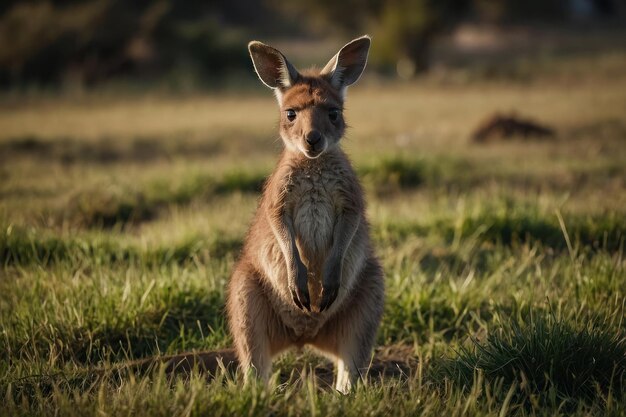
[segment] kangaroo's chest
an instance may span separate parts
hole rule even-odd
[[[333,242],[333,234],[336,217],[341,205],[341,199],[338,191],[339,185],[337,178],[322,171],[308,170],[293,175],[289,189],[289,197],[296,241],[302,257],[311,264],[321,261],[325,258]]]

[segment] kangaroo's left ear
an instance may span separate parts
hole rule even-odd
[[[360,77],[366,66],[371,39],[368,35],[366,35],[353,40],[344,46],[326,65],[321,71],[321,75],[326,76],[334,87],[343,92],[350,85],[356,82]]]

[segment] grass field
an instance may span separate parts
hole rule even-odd
[[[328,388],[330,364],[310,351],[289,353],[275,362],[275,379],[267,386],[254,384],[244,387],[227,371],[210,380],[198,372],[172,377],[158,366],[144,373],[120,366],[132,360],[171,353],[229,347],[223,309],[225,285],[253,212],[264,176],[270,172],[281,146],[276,134],[276,107],[270,92],[175,97],[158,95],[9,98],[0,103],[0,415],[310,415],[314,416],[461,415],[626,415],[626,129],[626,86],[626,54],[615,54],[587,61],[577,58],[575,70],[562,78],[550,73],[524,82],[420,83],[407,84],[365,83],[350,91],[346,116],[351,127],[344,144],[366,188],[374,240],[385,269],[387,298],[369,383],[345,397]],[[517,139],[486,144],[471,143],[470,132],[482,119],[496,111],[515,111],[554,127],[555,138]]]

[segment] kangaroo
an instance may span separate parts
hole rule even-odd
[[[229,326],[240,368],[247,376],[252,374],[264,380],[270,377],[272,357],[288,348],[309,345],[336,360],[336,389],[346,394],[368,364],[383,310],[384,284],[382,269],[370,242],[363,191],[348,158],[339,145],[346,127],[343,110],[347,87],[359,79],[366,65],[371,40],[367,35],[347,43],[321,70],[298,71],[279,50],[257,41],[250,42],[248,48],[257,75],[264,84],[274,90],[280,110],[280,133],[284,148],[275,169],[267,180],[239,259],[228,285],[226,306]]]

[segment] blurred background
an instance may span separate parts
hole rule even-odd
[[[245,45],[251,39],[261,39],[285,48],[301,64],[324,63],[332,47],[363,33],[371,34],[374,39],[369,71],[389,77],[409,78],[430,72],[441,73],[464,70],[477,77],[528,77],[523,69],[517,68],[519,60],[540,59],[584,52],[596,54],[623,47],[625,4],[622,0],[371,0],[357,1],[309,0],[290,2],[276,0],[184,1],[62,0],[44,1],[4,0],[0,6],[0,85],[3,89],[54,88],[87,88],[122,81],[144,88],[162,87],[179,90],[239,85],[252,79]]]

